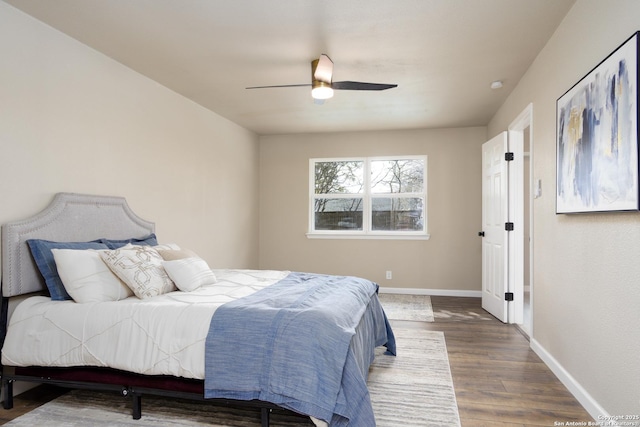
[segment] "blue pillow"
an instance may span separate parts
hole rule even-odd
[[[158,245],[157,239],[155,234],[149,234],[151,235],[139,239],[135,238],[119,240],[106,239],[104,238],[97,240],[106,245],[110,249],[117,249],[130,243],[134,245],[149,246],[154,246]]]
[[[55,242],[37,239],[29,239],[27,242],[35,262],[40,272],[44,279],[52,300],[58,301],[69,300],[73,300],[67,292],[59,276],[53,255],[50,249],[75,249],[79,250],[88,249],[109,249],[107,245],[98,241],[88,242]]]

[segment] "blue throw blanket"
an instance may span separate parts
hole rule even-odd
[[[212,319],[205,350],[205,397],[246,400],[259,399],[329,422],[331,426],[374,426],[375,422],[366,382],[369,365],[373,360],[375,346],[386,345],[388,351],[395,355],[395,338],[376,295],[377,285],[367,280],[358,278],[300,273],[291,273],[283,280],[250,296],[226,304],[218,308]]]

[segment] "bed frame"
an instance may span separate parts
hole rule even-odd
[[[47,293],[47,288],[31,256],[26,240],[33,238],[64,242],[79,242],[105,238],[114,239],[141,238],[155,232],[155,224],[138,217],[129,207],[125,199],[121,197],[99,196],[70,193],[57,193],[49,206],[33,217],[2,225],[2,270],[0,324],[0,349],[4,343],[11,310],[10,300],[23,295]],[[20,381],[50,384],[67,388],[113,391],[132,399],[132,415],[134,419],[141,419],[142,396],[146,394],[205,401],[203,390],[204,381],[166,376],[149,376],[103,368],[45,368],[41,367],[19,368],[1,366],[1,383],[3,408],[10,410],[13,406],[13,382]],[[262,427],[268,427],[271,412],[280,411],[290,414],[294,413],[274,404],[257,400],[245,401],[222,399],[205,399],[213,404],[236,407],[254,407],[260,410]]]

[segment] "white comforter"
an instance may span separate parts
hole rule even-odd
[[[116,302],[78,304],[72,301],[52,301],[47,297],[31,297],[19,304],[11,317],[2,353],[2,364],[10,366],[94,366],[109,367],[149,375],[170,375],[188,378],[204,379],[204,349],[211,318],[219,306],[232,300],[249,295],[284,278],[290,272],[284,271],[254,270],[213,270],[219,282],[188,293],[178,291],[145,300],[132,297]]]

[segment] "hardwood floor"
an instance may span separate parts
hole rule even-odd
[[[0,407],[0,425],[3,425],[12,420],[40,406],[45,403],[58,397],[66,392],[66,390],[53,386],[41,385],[14,397],[14,406],[11,410],[6,410]]]
[[[594,421],[530,348],[527,338],[514,326],[503,324],[482,310],[479,298],[434,297],[432,301],[435,319],[434,323],[395,321],[391,323],[403,327],[420,328],[444,332],[462,427],[505,427],[554,426],[554,423],[583,422]],[[13,410],[0,410],[0,425],[13,419],[60,395],[63,391],[54,387],[41,386],[15,397]]]
[[[435,323],[402,322],[403,326],[417,327],[444,332],[462,427],[499,427],[552,426],[571,421],[589,422],[593,420],[559,380],[530,348],[528,339],[515,326],[501,323],[482,309],[480,298],[432,297]]]

